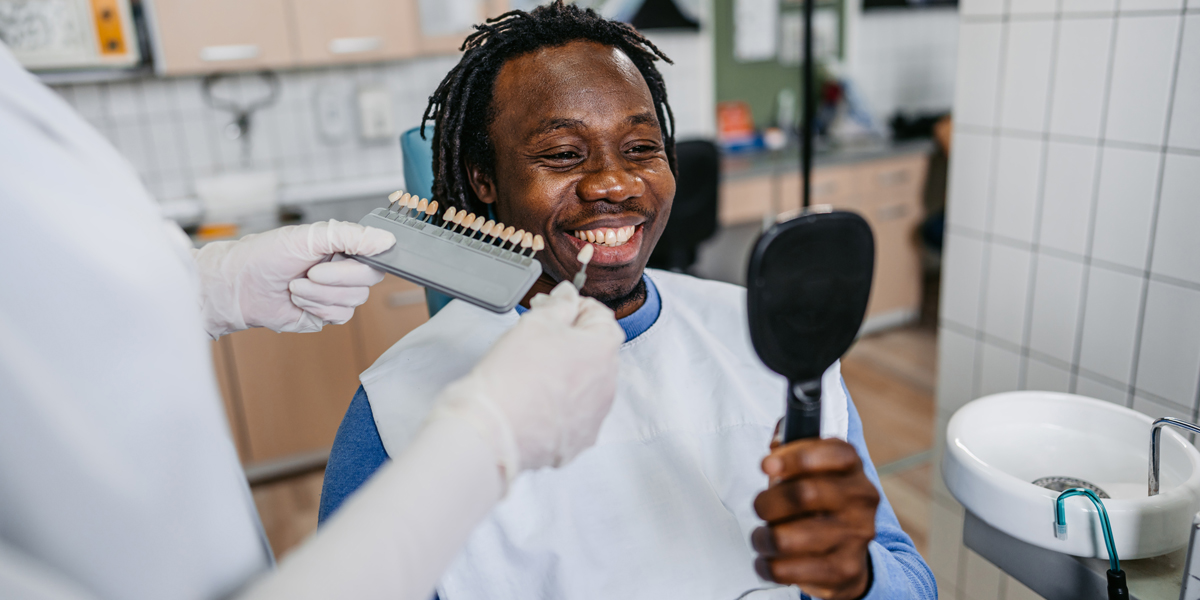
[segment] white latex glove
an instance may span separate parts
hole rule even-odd
[[[246,236],[238,241],[209,243],[193,253],[200,276],[202,312],[206,331],[215,339],[225,334],[251,327],[266,327],[278,332],[317,332],[326,324],[342,324],[350,319],[355,308],[367,300],[370,286],[383,280],[383,273],[357,261],[334,256],[338,253],[369,256],[388,250],[396,242],[392,233],[352,223],[331,220],[307,225],[291,226]]]
[[[540,294],[530,301],[532,309],[520,318],[517,325],[504,335],[467,376],[449,386],[438,398],[429,419],[460,418],[470,422],[494,450],[508,482],[521,470],[564,465],[595,440],[601,423],[609,410],[615,393],[618,349],[626,338],[611,310],[592,298],[581,298],[573,286],[563,281],[548,295]]]

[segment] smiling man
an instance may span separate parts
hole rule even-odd
[[[785,381],[762,366],[748,343],[744,289],[644,268],[668,218],[675,190],[673,122],[663,81],[654,63],[667,58],[631,28],[558,1],[528,13],[516,11],[483,25],[465,44],[466,54],[433,94],[425,119],[434,121],[434,199],[546,237],[547,249],[538,255],[545,270],[530,296],[576,274],[578,251],[588,243],[596,246],[584,292],[614,309],[626,334],[616,400],[594,446],[563,469],[530,472],[514,480],[505,499],[478,528],[437,589],[443,600],[477,599],[586,598],[799,598],[801,590],[827,600],[936,599],[933,577],[899,525],[881,490],[862,437],[862,426],[835,365],[824,377],[822,439],[788,444],[763,460],[783,407]],[[517,322],[517,312],[498,316],[457,301],[388,350],[367,372],[338,433],[326,473],[320,517],[324,520],[390,456],[405,449],[440,389],[472,367],[497,337]]]

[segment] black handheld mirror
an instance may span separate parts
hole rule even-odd
[[[861,326],[868,302],[874,266],[874,241],[871,229],[863,218],[852,212],[809,212],[789,220],[775,223],[758,238],[750,260],[747,279],[749,324],[752,343],[758,355],[767,366],[788,379],[787,409],[782,430],[784,443],[820,435],[821,383],[822,374],[849,349]]]

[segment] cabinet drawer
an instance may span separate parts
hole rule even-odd
[[[429,319],[424,291],[422,287],[392,275],[387,275],[384,281],[372,287],[368,301],[356,309],[355,317],[348,323],[355,326],[361,354],[363,371],[388,349],[406,335]]]
[[[913,155],[868,163],[862,167],[859,183],[863,193],[875,205],[906,201],[920,205],[924,189],[929,160],[923,155]]]
[[[306,64],[323,64],[405,58],[416,55],[419,43],[417,23],[413,18],[411,9],[401,2],[388,0],[290,0],[293,12],[300,61]]]
[[[721,225],[733,225],[761,220],[770,211],[772,188],[770,177],[762,176],[722,181],[720,189],[718,216]]]
[[[295,63],[289,35],[286,0],[154,0],[151,5],[152,23],[155,33],[153,39],[157,42],[156,67],[161,74],[201,73],[287,67]]]

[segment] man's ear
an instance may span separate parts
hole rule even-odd
[[[477,166],[472,164],[467,164],[467,171],[469,178],[469,182],[476,197],[485,204],[492,204],[497,200],[496,187],[491,176],[487,175],[482,169]]]

